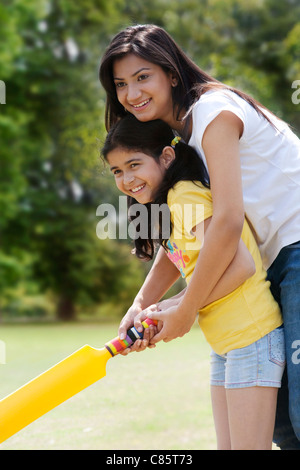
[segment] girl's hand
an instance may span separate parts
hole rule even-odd
[[[142,321],[146,318],[152,318],[156,319],[158,312],[163,311],[169,311],[172,307],[176,310],[180,302],[183,293],[178,294],[178,295],[162,301],[147,308],[142,311],[135,317],[134,322],[134,326],[138,329],[141,325]],[[147,348],[154,348],[159,340],[152,342],[152,339],[158,335],[163,327],[163,322],[160,319],[157,326],[152,325],[144,331],[143,339],[136,341],[131,347],[126,349],[123,353],[123,355],[127,355],[130,352],[136,351],[139,352],[143,351]]]
[[[123,352],[119,353],[125,356],[132,352],[141,352],[148,348],[153,348],[157,346],[154,344],[150,344],[151,339],[155,336],[158,331],[157,327],[153,325],[150,325],[149,327],[144,330],[143,338],[141,339],[136,340],[132,345],[132,346],[126,349]]]
[[[179,303],[184,292],[184,291],[178,295],[162,301],[156,304],[154,304],[143,310],[139,304],[133,304],[121,321],[118,334],[121,339],[126,337],[127,331],[129,329],[133,326],[141,333],[144,329],[142,325],[142,321],[153,313],[155,314],[161,310],[165,311],[172,307],[176,307]],[[144,331],[143,339],[137,340],[131,347],[124,350],[119,354],[126,355],[133,351],[141,352],[148,348],[154,348],[156,344],[151,342],[152,338],[160,332],[163,326],[162,322],[160,320],[157,326],[152,325]]]
[[[118,331],[118,335],[121,339],[125,339],[127,334],[128,329],[129,329],[134,325],[134,321],[135,317],[143,310],[139,304],[133,304],[124,316],[120,323],[119,329]]]
[[[123,333],[126,338],[127,330],[134,326],[139,332],[143,332],[143,338],[136,341],[131,347],[127,348],[119,354],[125,355],[125,356],[131,352],[140,352],[144,351],[147,347],[154,348],[156,344],[150,344],[151,339],[160,331],[162,325],[158,324],[157,326],[151,325],[145,329],[142,325],[142,321],[147,318],[149,313],[157,310],[157,305],[153,305],[144,310],[142,310],[139,306],[133,305],[128,311],[121,322],[119,330],[119,337],[122,339],[120,335]]]
[[[162,321],[158,321],[158,326],[152,325],[144,330],[143,339],[137,340],[131,347],[126,349],[123,353],[123,355],[127,355],[130,352],[141,352],[148,348],[152,348],[156,347],[156,344],[151,342],[152,338],[153,338],[160,332],[163,327]],[[172,307],[176,307],[179,303],[180,299],[174,297],[169,299],[164,300],[147,308],[142,311],[135,317],[134,321],[134,325],[138,330],[140,327],[142,322],[146,317],[150,318],[151,314],[155,314],[161,310],[166,310]]]

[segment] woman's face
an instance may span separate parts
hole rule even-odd
[[[161,119],[168,123],[173,128],[177,128],[173,125],[178,123],[174,118],[173,114],[172,87],[177,86],[177,79],[170,74],[167,74],[160,66],[147,61],[134,54],[129,54],[120,59],[115,60],[113,68],[113,77],[116,88],[117,96],[119,101],[126,110],[134,115],[139,120],[144,122],[156,119]]]

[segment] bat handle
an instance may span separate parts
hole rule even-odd
[[[143,332],[138,332],[134,326],[127,331],[127,337],[122,341],[118,336],[105,344],[105,347],[110,353],[113,356],[117,355],[128,347],[129,347],[138,339],[143,338]],[[144,329],[148,328],[152,324],[157,326],[158,321],[147,318],[142,322]]]

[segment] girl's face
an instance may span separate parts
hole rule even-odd
[[[178,125],[173,115],[172,88],[177,85],[177,79],[170,74],[165,73],[160,66],[147,61],[136,55],[132,54],[128,54],[121,59],[115,60],[113,68],[113,76],[117,94],[118,100],[127,111],[131,113],[139,120],[144,122],[156,119],[161,119],[168,123],[171,127],[176,128],[174,125]]]
[[[115,178],[116,185],[121,192],[132,197],[142,204],[145,204],[152,201],[155,193],[162,182],[166,170],[173,157],[166,158],[163,153],[159,161],[141,152],[133,151],[121,148],[118,148],[108,153],[107,158],[111,171]],[[167,147],[169,154],[171,155],[172,147]]]

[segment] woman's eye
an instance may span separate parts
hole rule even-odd
[[[121,88],[126,85],[125,84],[124,82],[123,82],[117,82],[119,83],[115,83],[116,88]]]
[[[138,79],[140,81],[147,79],[149,76],[150,75],[143,74],[139,76]]]

